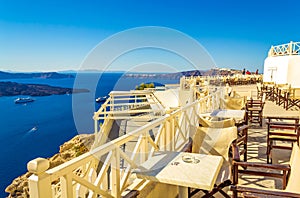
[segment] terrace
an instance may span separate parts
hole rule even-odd
[[[158,197],[162,195],[166,197],[186,196],[186,189],[178,188],[181,184],[171,185],[164,182],[154,181],[138,176],[136,171],[152,160],[160,152],[173,152],[188,151],[187,146],[192,138],[197,134],[202,116],[209,116],[214,110],[225,109],[229,100],[227,91],[225,86],[220,86],[220,81],[224,83],[229,77],[218,78],[214,77],[209,78],[192,77],[181,79],[180,85],[175,88],[178,89],[178,102],[177,107],[167,106],[163,99],[152,90],[133,92],[112,92],[109,98],[94,116],[96,140],[92,150],[74,159],[49,170],[49,163],[46,159],[38,158],[28,163],[28,171],[34,174],[29,178],[30,193],[31,197],[122,197],[133,197],[137,196],[142,197]],[[251,122],[248,134],[248,144],[246,143],[247,160],[256,162],[261,161],[266,162],[266,126],[264,120],[261,127]],[[258,98],[256,86],[250,85],[237,85],[232,87],[232,92],[237,94],[233,98],[242,102],[241,109],[247,102],[247,97]],[[275,187],[281,184],[265,177],[242,178],[241,182],[250,185],[257,185],[269,187]],[[278,108],[274,111],[275,103],[266,100],[263,115],[271,113],[274,117],[284,113],[294,115],[293,111],[287,111],[282,108]],[[126,121],[126,125],[120,124],[117,133],[118,137],[113,139],[110,135],[113,124],[118,120]],[[211,189],[211,186],[206,187],[189,184],[187,186]],[[195,176],[204,179],[200,172],[195,172]],[[218,162],[214,172],[219,172]],[[200,197],[204,194],[197,193],[194,197]],[[214,175],[212,183],[217,179]],[[213,86],[207,86],[209,81]],[[246,115],[244,124],[248,121]],[[197,142],[194,138],[193,144]],[[241,125],[234,120],[236,124]],[[283,161],[288,160],[277,159]]]

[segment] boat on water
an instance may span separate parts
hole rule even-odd
[[[39,127],[35,126],[33,128],[28,131],[30,132],[34,132],[38,130],[38,128]]]
[[[24,104],[25,103],[32,102],[35,100],[29,97],[26,98],[17,98],[14,102],[17,104]]]
[[[104,97],[100,97],[96,98],[96,102],[98,103],[103,102],[107,99],[107,96],[102,96]]]

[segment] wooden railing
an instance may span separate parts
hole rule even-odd
[[[190,136],[195,132],[198,125],[199,114],[209,112],[220,107],[220,99],[223,95],[223,88],[209,95],[177,110],[161,117],[133,131],[131,131],[84,154],[54,168],[49,169],[49,161],[42,158],[38,158],[33,160],[28,163],[28,171],[34,174],[29,177],[29,190],[31,198],[48,198],[53,197],[57,198],[61,197],[65,198],[84,197],[94,198],[99,196],[106,197],[119,197],[126,192],[127,187],[131,184],[131,174],[132,170],[151,157],[156,150],[167,151],[180,150],[187,141]],[[133,144],[132,150],[123,150],[123,144]]]
[[[300,42],[293,42],[291,41],[290,43],[274,46],[272,46],[270,50],[268,55],[269,57],[278,56],[296,55],[299,55],[300,53]]]

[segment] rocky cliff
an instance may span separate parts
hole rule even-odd
[[[91,147],[94,141],[94,135],[92,134],[82,134],[76,136],[67,142],[60,146],[59,151],[59,153],[58,153],[53,156],[49,158],[50,164],[50,168],[52,168],[72,159],[82,154],[87,152]],[[13,182],[4,190],[9,194],[8,198],[29,198],[28,177],[32,174],[28,172],[21,176],[20,176],[13,180]]]

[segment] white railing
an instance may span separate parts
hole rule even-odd
[[[207,84],[211,85],[210,86],[210,87],[217,86],[226,86],[227,82],[230,86],[239,85],[245,85],[256,84],[257,82],[261,82],[263,78],[263,75],[259,74],[255,74],[245,75],[237,73],[237,74],[230,75],[226,76],[207,76],[195,77],[191,77],[185,78],[186,82],[186,84],[190,85],[192,81],[196,86],[194,87],[200,87],[202,90],[203,88],[205,89]]]
[[[151,119],[158,118],[165,114],[165,108],[158,98],[153,94],[153,90],[146,90],[138,91],[135,90],[131,91],[114,91],[110,93],[110,96],[100,108],[97,112],[95,112],[93,117],[94,121],[94,128],[95,140],[94,144],[92,148],[99,146],[106,142],[107,137],[113,120],[127,119],[126,120],[134,118],[137,119],[144,119],[146,118]]]
[[[49,170],[49,161],[45,159],[41,158],[33,160],[28,163],[28,171],[34,174],[29,179],[30,198],[37,198],[64,197],[62,198],[84,197],[95,198],[99,196],[106,197],[119,197],[126,192],[127,187],[131,184],[131,174],[132,170],[151,157],[156,150],[167,151],[180,150],[197,129],[198,124],[198,119],[200,114],[209,112],[220,107],[220,99],[223,94],[223,88],[214,93],[177,110],[169,114],[167,114],[137,129],[115,139],[96,148],[91,151]],[[132,144],[132,150],[125,151],[122,149],[124,144]],[[120,166],[121,162],[124,165]]]
[[[293,42],[291,41],[290,43],[274,46],[272,46],[270,50],[268,55],[269,57],[276,56],[296,55],[299,55],[300,53],[300,42]]]

